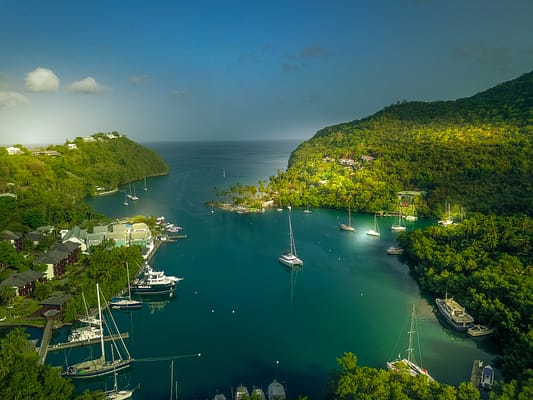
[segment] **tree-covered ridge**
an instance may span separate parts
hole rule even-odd
[[[78,223],[85,218],[89,210],[82,200],[86,197],[95,194],[98,189],[105,190],[115,189],[119,185],[146,177],[168,173],[168,166],[155,152],[117,133],[107,134],[100,133],[84,138],[80,137],[63,145],[52,145],[44,149],[32,150],[16,145],[22,150],[21,154],[9,155],[5,149],[0,149],[0,192],[9,195],[0,197],[0,227],[14,231],[26,231],[27,227],[34,228],[40,225],[51,224],[67,224]]]
[[[459,203],[468,210],[509,214],[517,212],[533,213],[533,71],[520,77],[468,98],[454,101],[419,102],[403,102],[387,107],[370,117],[325,128],[297,148],[291,156],[288,170],[270,178],[272,190],[278,193],[282,203],[319,205],[329,207],[346,207],[349,202],[353,209],[370,212],[398,209],[397,192],[405,190],[419,190],[427,193],[425,200],[419,199],[418,209],[421,214],[439,214],[445,200]],[[341,163],[342,159],[352,160],[351,165]]]

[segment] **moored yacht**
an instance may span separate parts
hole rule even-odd
[[[462,332],[466,332],[470,328],[472,327],[474,322],[474,318],[466,312],[465,308],[463,307],[452,298],[448,298],[446,294],[446,299],[436,298],[436,302],[438,310],[444,317],[448,323],[455,329]]]
[[[142,275],[139,278],[135,279],[130,289],[132,293],[140,295],[153,295],[168,294],[172,295],[178,282],[184,279],[179,277],[165,275],[164,271],[155,271],[147,262],[143,269]]]

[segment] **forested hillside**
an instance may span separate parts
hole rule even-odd
[[[403,102],[390,106],[367,118],[325,128],[297,148],[291,156],[288,170],[271,179],[271,189],[277,193],[281,204],[345,207],[351,203],[352,209],[369,212],[398,210],[398,192],[409,190],[425,192],[425,196],[415,198],[420,215],[441,215],[446,201],[460,206],[470,211],[493,212],[500,214],[512,214],[518,212],[533,214],[533,71],[520,77],[468,98],[451,101],[423,102]]]
[[[99,190],[113,190],[119,185],[149,176],[164,174],[168,172],[167,164],[153,151],[117,133],[107,134],[100,133],[87,138],[78,138],[63,145],[52,145],[42,149],[27,149],[20,145],[15,146],[21,150],[20,154],[8,154],[7,150],[0,147],[0,194],[0,228],[21,232],[46,224],[57,225],[77,223],[87,218],[88,206],[82,201],[85,197],[93,195]]]

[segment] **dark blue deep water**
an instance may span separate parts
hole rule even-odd
[[[139,311],[114,313],[120,328],[130,334],[127,344],[134,358],[140,360],[120,376],[119,385],[139,386],[134,399],[168,399],[170,394],[170,360],[146,361],[145,359],[202,353],[202,357],[180,358],[174,362],[174,376],[178,383],[179,399],[210,399],[218,391],[229,397],[239,384],[265,388],[276,377],[285,384],[288,397],[293,399],[300,395],[320,399],[330,371],[336,367],[336,359],[348,351],[355,352],[361,365],[380,368],[407,348],[407,330],[412,303],[416,304],[419,342],[414,345],[421,350],[424,365],[439,382],[455,385],[469,379],[473,359],[491,363],[494,358],[487,340],[475,340],[448,330],[436,317],[432,299],[423,297],[404,264],[386,253],[387,247],[394,244],[396,235],[389,230],[394,219],[385,217],[377,219],[382,235],[377,239],[364,235],[373,223],[371,216],[352,214],[357,231],[353,233],[339,231],[338,224],[348,219],[345,211],[315,209],[311,214],[304,214],[302,209],[292,208],[292,219],[298,255],[306,262],[304,268],[296,273],[287,271],[276,259],[287,247],[287,211],[270,210],[262,214],[235,214],[205,207],[204,203],[215,198],[214,186],[223,189],[235,183],[253,184],[285,169],[290,153],[298,145],[294,141],[271,142],[172,143],[147,143],[169,163],[170,173],[166,176],[149,178],[146,193],[142,180],[135,185],[139,200],[123,207],[123,192],[89,200],[95,209],[112,217],[143,215],[165,216],[168,220],[184,227],[188,239],[162,245],[151,262],[154,267],[185,278],[179,285],[174,300],[153,302]],[[88,356],[88,348],[63,354],[51,353],[47,361],[55,365],[64,365]],[[108,379],[79,385],[78,389],[111,387]],[[56,332],[54,340],[61,342],[67,331]],[[410,222],[408,230],[417,226]]]

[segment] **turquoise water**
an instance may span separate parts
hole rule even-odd
[[[287,211],[270,210],[262,214],[235,214],[205,207],[204,203],[215,198],[214,186],[224,189],[235,183],[253,184],[285,169],[290,152],[297,146],[296,142],[232,142],[228,143],[149,143],[169,164],[170,175],[148,179],[148,192],[142,191],[143,182],[137,182],[136,192],[140,199],[125,208],[122,193],[90,200],[96,210],[110,216],[143,215],[165,216],[170,221],[184,227],[188,239],[162,245],[152,261],[154,267],[185,278],[178,286],[176,298],[152,303],[138,311],[115,313],[120,329],[129,332],[128,347],[134,358],[138,359],[130,370],[121,374],[119,383],[141,387],[135,392],[134,399],[165,399],[170,395],[170,360],[146,362],[142,359],[202,353],[200,357],[181,358],[175,361],[174,372],[180,398],[212,398],[217,390],[229,397],[238,384],[266,387],[274,377],[285,383],[288,396],[294,398],[301,394],[320,399],[330,371],[336,367],[336,359],[348,350],[357,354],[360,364],[380,368],[407,348],[407,332],[412,303],[416,304],[419,336],[424,365],[439,382],[454,384],[469,379],[473,359],[493,362],[488,340],[474,340],[450,331],[437,320],[431,300],[423,296],[399,259],[386,253],[387,247],[394,244],[396,235],[389,230],[395,219],[386,217],[378,218],[381,238],[368,237],[364,232],[373,226],[372,216],[352,214],[357,231],[352,233],[340,231],[337,225],[348,220],[346,211],[317,210],[305,215],[302,209],[292,209],[292,221],[298,254],[306,263],[302,270],[290,273],[276,259],[288,247]],[[60,366],[88,356],[88,348],[62,354],[50,354],[48,362]],[[78,389],[111,386],[110,380],[79,384]],[[54,340],[61,342],[67,331],[56,332]],[[410,222],[408,230],[417,226]]]

